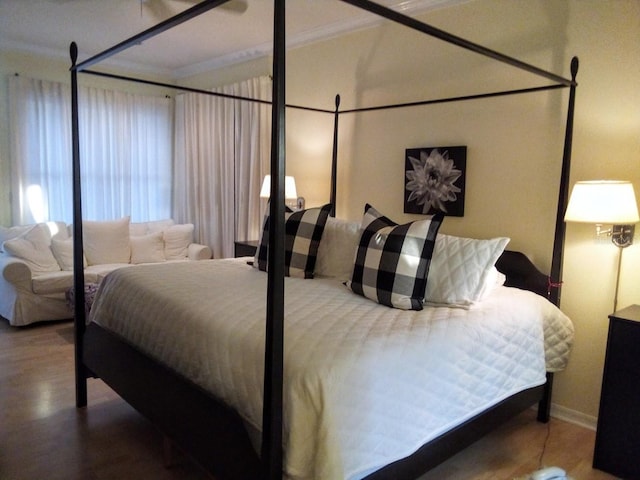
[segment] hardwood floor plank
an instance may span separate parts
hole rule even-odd
[[[88,408],[75,409],[73,354],[73,325],[69,322],[43,324],[19,329],[10,327],[5,320],[0,319],[0,462],[0,480],[30,480],[44,478],[51,480],[107,480],[128,478],[162,480],[203,480],[212,479],[176,450],[170,469],[165,466],[163,435],[99,380],[91,379],[88,386]],[[509,480],[524,478],[540,466],[540,458],[546,441],[542,464],[562,466],[575,480],[610,480],[614,477],[590,468],[596,432],[555,419],[548,426],[536,422],[534,410],[522,414],[430,472],[422,476],[420,480]]]

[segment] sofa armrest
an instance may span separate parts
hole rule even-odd
[[[195,243],[191,243],[188,248],[188,260],[204,260],[211,259],[212,255],[212,251],[208,246]]]
[[[16,286],[31,291],[32,274],[30,269],[26,263],[17,258],[5,255],[0,255],[0,270],[1,268],[3,278],[10,283]]]

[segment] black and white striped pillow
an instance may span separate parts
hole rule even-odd
[[[285,275],[293,277],[313,278],[318,249],[329,213],[332,205],[328,204],[319,208],[312,208],[285,214]],[[267,214],[264,221],[260,244],[257,249],[254,263],[261,271],[267,271],[268,257],[269,225],[269,218]]]
[[[408,310],[422,310],[430,264],[438,230],[445,216],[440,212],[429,219],[416,221],[401,225],[397,224],[381,214],[367,203],[361,227],[362,229],[351,280],[346,284],[353,292],[380,303],[391,307]]]

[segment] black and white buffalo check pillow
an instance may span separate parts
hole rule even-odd
[[[318,208],[312,208],[285,214],[285,275],[293,277],[313,278],[318,249],[331,207],[331,204]],[[260,270],[267,271],[268,257],[269,225],[269,216],[266,214],[260,243],[257,250],[254,263]]]
[[[353,292],[380,303],[391,307],[408,310],[422,310],[429,268],[435,243],[436,236],[444,216],[441,212],[428,219],[416,221],[401,225],[395,223],[367,204],[361,226],[362,230],[360,241],[357,249],[352,276],[347,285]]]

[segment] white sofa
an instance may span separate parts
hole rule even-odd
[[[42,321],[69,319],[73,316],[65,295],[73,285],[73,240],[70,234],[72,229],[63,222],[49,222],[40,224],[7,228],[0,227],[0,314],[14,326],[21,326]],[[172,220],[138,223],[129,223],[129,217],[113,221],[83,222],[84,267],[85,283],[99,283],[107,274],[116,269],[146,263],[200,260],[211,258],[212,252],[208,246],[193,243],[193,224],[176,225]]]

